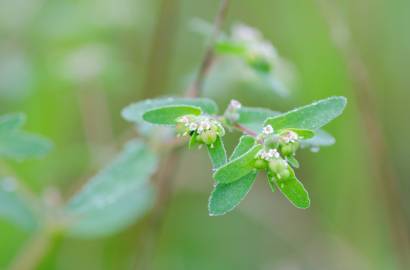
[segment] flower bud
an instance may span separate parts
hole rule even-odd
[[[273,148],[274,149],[278,147],[278,140],[279,140],[278,136],[274,136],[276,135],[272,136],[271,136],[265,139],[264,142],[266,148],[271,149]]]
[[[266,169],[268,164],[267,165],[267,161],[261,159],[257,159],[256,161],[255,159],[254,168],[255,168],[259,170],[261,170]]]
[[[300,145],[300,143],[298,142],[295,142],[291,143],[285,144],[281,146],[281,151],[284,156],[288,156],[292,155],[296,152]]]
[[[269,167],[271,171],[275,173],[278,177],[279,178],[286,178],[290,176],[290,174],[287,162],[285,160],[281,159],[274,159],[269,162]]]
[[[211,130],[207,130],[207,131],[202,132],[199,137],[201,137],[200,138],[204,144],[211,145],[216,142],[217,137],[217,133],[215,131]]]

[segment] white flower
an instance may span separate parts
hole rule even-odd
[[[280,158],[280,155],[277,149],[269,149],[268,151],[264,150],[262,150],[258,153],[258,157],[267,161],[271,161],[269,160]]]
[[[189,117],[185,116],[183,116],[179,118],[178,121],[179,122],[181,123],[188,124],[190,120]]]
[[[251,53],[257,56],[267,59],[272,60],[276,60],[277,58],[277,52],[275,48],[273,47],[271,43],[264,41],[260,41],[262,42],[255,43],[250,46],[250,49]]]
[[[230,103],[229,107],[233,109],[233,110],[237,110],[241,108],[242,106],[242,104],[238,101],[233,99],[233,100],[230,101]]]
[[[262,34],[256,29],[251,27],[244,24],[235,24],[232,30],[232,35],[235,40],[243,42],[256,42],[262,39]]]
[[[291,131],[289,131],[287,132],[281,136],[281,138],[284,142],[285,143],[293,143],[297,141],[299,137],[298,136],[295,132]]]
[[[193,122],[189,124],[189,129],[190,131],[194,131],[197,130],[198,126],[198,124],[194,122]]]
[[[211,122],[207,119],[203,119],[205,120],[200,121],[197,131],[198,133],[202,133],[203,131],[211,129]]]
[[[262,132],[263,132],[264,135],[270,135],[274,133],[274,130],[271,125],[268,125],[264,127]]]

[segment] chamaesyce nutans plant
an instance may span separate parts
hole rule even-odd
[[[0,215],[19,225],[28,231],[39,230],[49,237],[57,232],[69,237],[90,238],[113,234],[130,225],[150,211],[155,211],[157,194],[164,190],[151,180],[155,177],[167,177],[165,170],[172,170],[173,166],[166,162],[171,157],[179,154],[182,148],[207,150],[213,168],[209,173],[209,185],[213,187],[208,203],[209,216],[219,216],[233,210],[244,198],[252,187],[258,175],[263,175],[266,180],[266,187],[277,193],[282,193],[295,207],[304,209],[310,207],[310,199],[307,191],[294,170],[300,167],[297,155],[302,149],[309,149],[315,152],[321,147],[329,146],[335,143],[335,139],[321,128],[342,114],[346,104],[346,98],[335,96],[319,100],[307,105],[282,113],[267,108],[249,107],[236,100],[234,95],[225,110],[220,110],[214,101],[202,96],[203,83],[213,65],[225,59],[236,61],[251,79],[263,82],[267,91],[274,91],[281,96],[287,91],[287,81],[283,76],[286,64],[269,41],[257,30],[243,24],[234,24],[230,33],[221,33],[221,23],[225,13],[228,1],[222,1],[222,5],[214,24],[207,49],[196,78],[181,97],[163,97],[135,102],[123,109],[122,116],[136,128],[139,137],[126,143],[121,152],[110,163],[65,201],[52,205],[46,200],[31,195],[12,174],[0,178]],[[21,130],[26,118],[21,114],[8,114],[0,118],[0,157],[18,160],[43,156],[53,146],[48,140]],[[232,153],[227,153],[224,144],[225,134],[239,132],[241,136]]]
[[[189,148],[205,146],[208,152],[213,168],[214,189],[211,194],[208,207],[210,215],[222,215],[234,209],[246,195],[252,187],[258,173],[265,173],[268,185],[272,191],[279,189],[286,198],[298,208],[308,208],[310,204],[309,195],[303,185],[297,178],[294,171],[299,165],[296,155],[300,148],[311,148],[314,152],[318,147],[332,144],[335,140],[321,129],[322,127],[341,114],[346,104],[346,99],[342,97],[330,97],[285,113],[279,113],[263,108],[244,107],[239,101],[232,100],[222,115],[217,114],[218,109],[214,101],[204,98],[169,98],[144,101],[131,105],[123,111],[126,119],[138,121],[145,121],[151,124],[172,127],[176,137],[181,138],[188,137],[187,143]],[[223,139],[225,132],[241,132],[242,136],[232,154],[228,156],[224,146]]]

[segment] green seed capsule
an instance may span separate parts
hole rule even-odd
[[[269,162],[269,167],[271,171],[278,175],[279,178],[288,178],[290,175],[290,173],[287,162],[281,159],[274,159]]]
[[[293,142],[291,143],[285,144],[281,146],[281,151],[284,156],[288,156],[292,155],[297,151],[300,146],[300,143],[298,142]]]
[[[274,149],[278,147],[278,137],[276,136],[272,136],[270,137],[266,139],[265,139],[264,143],[266,147],[266,148],[270,149]]]
[[[211,130],[209,130],[202,132],[200,135],[201,139],[204,144],[211,145],[216,142],[217,137],[217,133],[215,131]]]
[[[286,169],[286,164],[282,161],[284,160],[278,159],[274,159],[270,161],[269,162],[269,167],[271,170],[271,171],[276,173],[284,169],[285,167]]]
[[[201,143],[203,143],[201,136],[197,135],[196,136],[195,138],[196,142]]]
[[[287,145],[282,145],[281,147],[281,151],[284,156],[289,156],[294,154],[294,146],[293,148],[292,144],[285,144]]]
[[[254,167],[257,169],[261,170],[266,169],[268,164],[267,165],[267,161],[259,159],[257,159],[254,164]]]

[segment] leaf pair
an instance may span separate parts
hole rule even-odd
[[[247,136],[243,136],[235,150],[229,162],[218,168],[213,175],[217,183],[209,201],[209,211],[211,215],[222,215],[234,209],[246,195],[251,188],[257,173],[254,167],[255,157],[262,148],[252,137]],[[291,111],[286,113],[277,115],[270,117],[264,121],[264,125],[270,125],[276,130],[291,130],[308,139],[314,142],[313,133],[309,130],[317,130],[341,114],[344,109],[346,103],[346,99],[342,97],[331,97]],[[292,168],[288,165],[290,175],[284,178],[279,178],[269,171],[267,173],[269,184],[273,192],[277,188],[281,191],[284,196],[298,208],[307,208],[311,205],[308,193],[301,182],[297,179]],[[332,143],[332,139],[326,138],[326,133],[319,131],[321,137],[324,138],[319,144]]]

